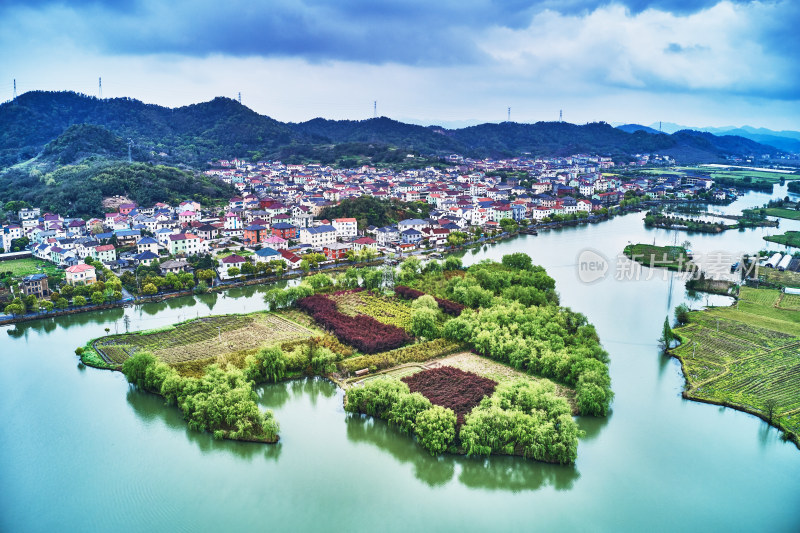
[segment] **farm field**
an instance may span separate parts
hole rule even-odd
[[[759,276],[762,280],[782,286],[789,287],[800,288],[800,272],[780,271],[775,269],[766,268],[762,269],[759,269]]]
[[[52,263],[33,258],[24,258],[0,262],[0,273],[11,272],[13,277],[22,277],[33,274],[41,273],[45,273],[50,276],[63,276],[64,272],[55,267]]]
[[[331,295],[331,299],[335,300],[338,310],[349,316],[354,316],[361,314],[372,317],[380,322],[408,330],[411,323],[411,309],[410,305],[398,299],[375,295],[366,291],[348,292]]]
[[[96,341],[94,347],[114,363],[121,364],[136,351],[148,351],[164,362],[175,365],[198,361],[208,364],[225,359],[234,362],[264,345],[304,339],[313,336],[315,332],[301,325],[273,313],[256,313],[248,315],[223,315],[196,319],[164,329],[137,333],[106,336]]]
[[[773,408],[772,423],[786,432],[796,443],[800,429],[800,311],[800,296],[785,294],[777,290],[742,287],[738,304],[730,307],[691,312],[689,324],[674,330],[682,337],[682,344],[670,352],[681,361],[686,380],[684,396],[688,398],[727,406],[768,418],[771,404]]]
[[[777,217],[795,220],[800,220],[800,211],[796,210],[776,207],[772,207],[770,208],[766,208],[766,214],[769,216],[775,216]]]

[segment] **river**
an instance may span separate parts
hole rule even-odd
[[[161,398],[131,389],[119,373],[80,367],[73,351],[89,338],[125,329],[126,315],[130,331],[160,327],[189,317],[261,309],[264,288],[233,289],[224,295],[208,295],[32,322],[9,328],[0,337],[0,415],[4,424],[0,437],[0,531],[192,531],[249,530],[306,531],[326,530],[452,531],[798,531],[800,527],[800,451],[757,418],[728,409],[682,400],[683,380],[678,362],[659,355],[656,342],[664,319],[682,301],[694,306],[726,303],[724,296],[689,300],[681,280],[645,269],[636,275],[617,265],[616,255],[629,241],[668,244],[689,239],[696,254],[718,251],[750,251],[765,248],[762,235],[800,228],[800,223],[781,220],[781,227],[693,235],[643,227],[642,214],[631,214],[598,224],[524,236],[464,254],[465,264],[519,250],[528,253],[556,279],[562,303],[588,315],[611,357],[610,369],[616,398],[607,419],[578,419],[587,434],[580,442],[577,464],[568,468],[511,458],[471,459],[449,456],[434,458],[381,421],[347,417],[342,408],[342,391],[323,379],[303,380],[259,388],[260,404],[273,410],[281,424],[281,442],[276,446],[222,441],[188,430],[178,409],[164,406]],[[578,280],[577,257],[587,247],[603,253],[610,263],[607,277],[590,284]],[[724,211],[764,204],[770,195],[750,192]],[[778,187],[773,196],[785,196],[785,188]]]

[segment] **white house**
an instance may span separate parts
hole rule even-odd
[[[332,225],[335,229],[337,238],[343,239],[347,239],[355,237],[357,233],[357,222],[355,218],[339,218],[333,220]]]
[[[336,229],[330,225],[320,225],[320,226],[309,228],[303,228],[300,232],[300,242],[304,244],[308,244],[314,247],[320,247],[331,244],[336,243]]]

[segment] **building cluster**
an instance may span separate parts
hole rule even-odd
[[[399,171],[364,166],[357,169],[337,169],[317,164],[295,165],[272,162],[249,163],[238,160],[214,161],[206,173],[234,186],[240,195],[231,198],[223,209],[203,209],[198,202],[186,201],[174,207],[161,202],[149,207],[124,202],[101,219],[86,220],[42,212],[37,208],[19,210],[17,223],[2,226],[2,247],[10,252],[13,240],[28,237],[31,255],[67,269],[68,279],[80,283],[94,275],[82,266],[88,257],[116,270],[151,264],[158,258],[161,270],[180,271],[190,267],[182,258],[228,249],[247,250],[246,254],[221,255],[219,274],[225,280],[231,268],[240,269],[246,262],[281,261],[289,268],[297,267],[305,250],[319,252],[334,261],[365,249],[412,250],[424,243],[434,247],[445,243],[452,231],[498,230],[503,219],[541,221],[554,215],[587,214],[618,204],[627,191],[656,198],[670,193],[685,198],[711,188],[712,181],[702,177],[662,177],[625,181],[609,171],[615,166],[610,158],[578,155],[552,159],[519,158],[504,160],[472,160],[450,155],[449,167]],[[427,217],[410,219],[386,227],[367,227],[354,218],[320,219],[321,211],[346,199],[364,196],[408,202],[426,202],[431,207]],[[636,164],[653,163],[645,155]],[[501,178],[499,174],[527,178]]]

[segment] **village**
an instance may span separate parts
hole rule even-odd
[[[64,272],[63,284],[74,286],[91,285],[98,280],[97,267],[116,274],[131,293],[150,295],[163,289],[189,289],[195,286],[194,277],[212,286],[251,276],[312,269],[322,264],[392,258],[428,250],[435,251],[544,224],[593,218],[633,201],[664,198],[691,199],[701,194],[723,200],[732,193],[714,188],[712,179],[653,175],[649,178],[621,179],[611,158],[585,155],[548,159],[470,160],[454,154],[446,159],[447,167],[397,171],[365,166],[355,169],[339,169],[317,164],[295,165],[278,162],[211,161],[205,173],[234,186],[239,194],[224,205],[205,207],[190,199],[173,206],[162,203],[141,207],[123,197],[109,199],[104,219],[70,218],[35,207],[19,209],[16,220],[2,226],[2,260],[33,258],[46,261]],[[378,227],[352,217],[325,219],[320,216],[325,208],[364,196],[417,206],[419,216]],[[53,277],[37,272],[17,278],[20,294],[7,294],[6,300],[16,297],[48,298],[56,290]],[[640,156],[631,166],[666,165],[670,160],[661,156]],[[104,302],[114,300],[110,290]]]

